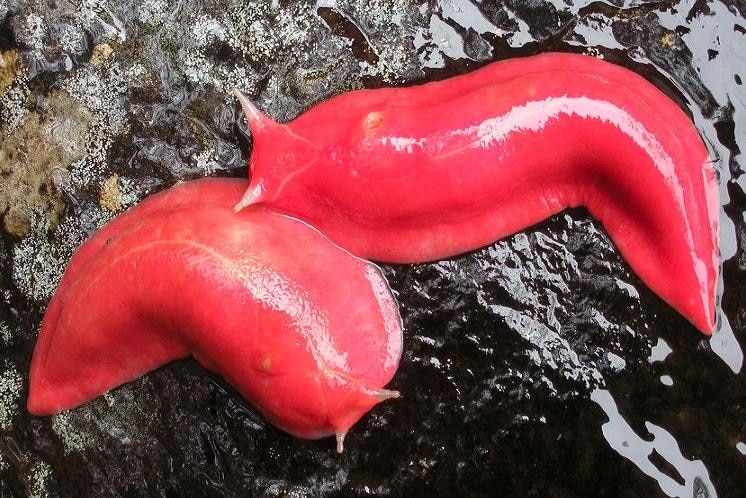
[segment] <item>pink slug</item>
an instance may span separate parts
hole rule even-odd
[[[307,221],[357,256],[385,262],[403,263],[436,260],[473,250],[528,227],[571,206],[584,206],[600,221],[623,256],[642,281],[707,335],[714,326],[714,289],[718,274],[718,185],[705,148],[693,124],[678,106],[646,80],[630,71],[587,55],[546,54],[494,63],[472,73],[414,87],[355,91],[325,101],[285,125],[274,122],[239,94],[254,141],[250,165],[250,185],[236,209],[259,202]]]
[[[329,242],[321,233],[299,220],[258,207],[237,214],[231,209],[247,186],[246,180],[213,179],[190,182],[156,195],[112,221],[81,246],[72,259],[46,313],[31,364],[28,409],[32,414],[46,415],[73,408],[170,361],[192,355],[208,369],[223,377],[278,427],[298,437],[315,438],[336,434],[339,452],[347,430],[374,405],[399,393],[383,389],[395,373],[402,350],[402,329],[396,304],[381,270]]]

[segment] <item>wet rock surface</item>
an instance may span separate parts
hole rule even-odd
[[[746,138],[746,5],[741,0],[641,2],[406,0],[286,2],[60,0],[56,2],[0,0],[0,217],[0,474],[0,496],[408,495],[631,496],[739,496],[746,485],[746,377],[741,346],[746,332],[746,178],[741,154]],[[173,363],[81,407],[54,417],[32,418],[24,410],[28,367],[44,308],[77,245],[118,212],[179,181],[205,176],[243,176],[252,142],[230,90],[238,86],[276,119],[289,120],[319,101],[351,89],[413,84],[463,73],[492,61],[551,50],[591,53],[627,67],[645,76],[689,111],[710,148],[721,179],[723,273],[718,333],[708,340],[645,288],[620,258],[601,227],[582,210],[573,210],[472,254],[432,264],[383,268],[400,301],[405,324],[405,356],[392,384],[404,397],[381,405],[353,428],[339,457],[330,440],[299,441],[272,428],[231,388],[190,361]]]

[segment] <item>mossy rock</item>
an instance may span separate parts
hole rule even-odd
[[[57,91],[50,94],[46,101],[46,109],[43,120],[38,113],[29,113],[20,125],[3,140],[0,150],[0,213],[3,217],[3,226],[7,233],[17,237],[25,236],[30,227],[30,215],[32,211],[41,211],[55,224],[64,206],[55,184],[55,176],[61,174],[74,162],[83,158],[86,150],[86,142],[92,118],[88,111],[81,107],[66,93]]]

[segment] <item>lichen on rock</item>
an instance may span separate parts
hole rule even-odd
[[[30,94],[30,90],[28,86],[28,80],[22,70],[15,74],[15,77],[8,82],[2,94],[0,94],[0,136],[4,139],[17,128],[29,112],[27,103]]]
[[[62,442],[66,453],[81,451],[99,446],[102,441],[102,436],[107,435],[125,443],[137,438],[147,432],[147,428],[153,423],[153,414],[146,410],[137,395],[137,384],[121,387],[75,409],[65,411],[52,417],[52,429]]]
[[[27,298],[37,301],[44,301],[51,297],[63,274],[67,262],[75,250],[91,232],[111,219],[112,213],[97,206],[74,216],[68,216],[60,220],[56,227],[52,228],[46,216],[37,212],[32,212],[30,233],[13,248],[12,273],[13,282]]]
[[[49,478],[52,470],[50,465],[48,463],[41,461],[37,461],[31,468],[28,478],[29,482],[28,483],[29,486],[28,493],[29,498],[42,498],[50,496],[50,493],[47,487]]]
[[[195,494],[195,490],[226,495],[381,495],[434,490],[446,495],[495,493],[526,495],[539,488],[574,496],[603,488],[610,494],[654,495],[658,487],[637,479],[636,466],[614,460],[599,428],[606,418],[587,398],[588,390],[602,386],[621,394],[619,407],[639,428],[655,413],[692,455],[717,464],[712,472],[720,493],[744,488],[732,437],[743,432],[738,411],[745,376],[710,368],[712,352],[679,333],[685,325],[630,275],[599,227],[579,213],[554,219],[475,253],[441,263],[382,267],[397,294],[410,341],[394,382],[407,402],[381,406],[359,423],[341,459],[326,442],[298,441],[275,430],[234,391],[189,360],[160,370],[55,417],[33,418],[22,408],[25,377],[44,308],[74,251],[89,234],[123,209],[175,182],[208,175],[245,177],[252,141],[231,91],[235,86],[255,100],[260,109],[280,121],[291,120],[317,102],[352,89],[417,83],[462,74],[491,61],[552,50],[582,52],[633,68],[672,93],[694,94],[686,106],[720,157],[733,153],[731,168],[740,172],[735,140],[743,152],[743,111],[732,98],[743,88],[733,47],[743,38],[743,15],[728,14],[732,2],[701,2],[680,11],[642,2],[611,9],[604,2],[407,0],[144,0],[135,3],[104,0],[0,0],[0,46],[0,151],[37,131],[27,144],[75,160],[51,169],[52,185],[43,202],[65,202],[54,222],[55,203],[9,213],[12,237],[0,226],[0,295],[0,379],[24,379],[10,414],[11,429],[0,432],[0,495],[50,495]],[[725,213],[737,225],[740,261],[724,264],[724,308],[734,331],[743,330],[744,305],[738,298],[746,264],[743,196],[733,195]],[[664,336],[676,353],[668,363],[648,364],[649,343]],[[59,142],[47,136],[57,116],[53,99],[66,99],[74,112],[62,115],[75,130],[56,125]],[[713,99],[735,104],[715,122],[699,109]],[[707,404],[686,389],[692,382],[717,395]],[[659,368],[678,380],[674,386],[660,391]],[[585,472],[569,472],[556,462],[580,463]],[[532,455],[529,465],[514,464],[521,456]],[[713,419],[711,406],[723,408]]]
[[[54,91],[44,100],[43,113],[29,113],[21,124],[6,137],[0,146],[0,175],[3,180],[0,184],[0,212],[3,216],[3,223],[6,232],[17,237],[25,236],[31,228],[30,216],[32,211],[43,212],[54,226],[64,206],[61,200],[55,184],[56,175],[84,156],[86,135],[91,122],[91,115],[64,92]]]
[[[104,181],[99,200],[101,206],[114,213],[119,213],[122,209],[122,193],[119,186],[119,178],[117,174],[113,174]]]
[[[103,173],[109,169],[109,152],[116,137],[128,131],[129,123],[124,105],[125,95],[133,81],[139,81],[145,72],[144,68],[137,64],[125,67],[114,60],[100,66],[88,65],[81,68],[69,79],[64,81],[63,88],[74,98],[77,103],[88,111],[91,117],[85,136],[85,156],[72,164],[70,168],[72,182],[75,186],[84,188],[97,182]]]
[[[0,322],[0,340],[4,346],[10,345],[13,339],[13,334],[9,325],[4,322]]]
[[[20,56],[18,50],[9,50],[5,52],[0,52],[0,95],[2,95],[4,91],[11,83],[15,78],[18,73],[18,68]]]
[[[0,373],[0,431],[9,431],[12,427],[14,417],[18,409],[18,402],[20,398],[23,387],[23,375],[7,360],[3,362],[3,367]]]
[[[93,49],[90,60],[90,63],[94,65],[103,65],[113,52],[111,45],[107,43],[101,43],[103,44],[96,45]]]

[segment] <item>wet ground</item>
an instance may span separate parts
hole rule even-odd
[[[742,354],[746,328],[746,180],[742,150],[746,145],[746,4],[743,0],[631,2],[402,0],[289,2],[42,0],[0,0],[0,281],[0,496],[406,495],[529,496],[742,496],[746,487],[746,380]],[[400,301],[406,329],[405,354],[393,385],[404,397],[379,406],[351,430],[343,456],[335,454],[332,440],[299,441],[271,427],[228,386],[189,360],[169,365],[80,408],[51,418],[31,418],[24,410],[28,366],[42,314],[70,255],[85,237],[117,213],[178,181],[209,175],[242,176],[252,143],[230,89],[238,86],[274,118],[287,121],[319,101],[354,88],[413,84],[463,73],[492,61],[546,51],[586,52],[623,65],[645,76],[689,111],[710,148],[721,178],[723,275],[719,290],[719,326],[708,340],[645,288],[620,258],[600,226],[582,210],[573,210],[475,253],[437,264],[384,267]]]

